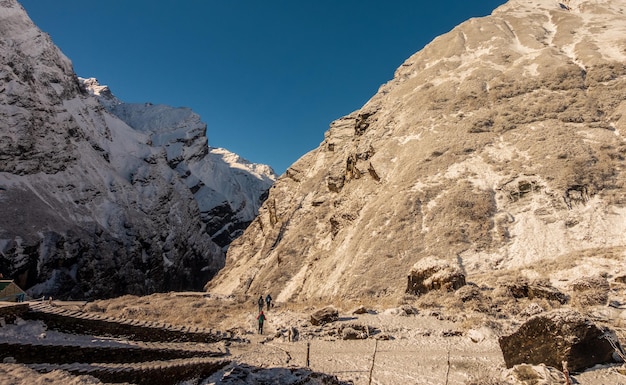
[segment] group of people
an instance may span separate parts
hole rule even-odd
[[[267,308],[267,311],[269,311],[272,305],[272,298],[270,294],[267,294],[267,295],[264,300],[262,295],[260,295],[258,300],[257,302],[259,310],[259,314],[256,318],[258,321],[258,332],[259,334],[263,334],[263,325],[266,319],[265,313],[263,312],[263,308],[265,304]]]

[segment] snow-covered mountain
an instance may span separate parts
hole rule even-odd
[[[257,219],[229,248],[225,267],[208,286],[214,293],[254,295],[270,291],[278,301],[350,299],[361,301],[401,300],[407,288],[407,277],[413,265],[426,258],[440,260],[464,273],[468,281],[493,289],[499,280],[509,282],[519,277],[546,280],[566,291],[572,280],[587,275],[600,275],[611,280],[626,275],[626,137],[626,0],[575,0],[559,2],[551,0],[511,0],[486,17],[468,20],[435,40],[403,63],[390,81],[360,109],[332,123],[321,145],[295,162],[275,184]]]
[[[108,87],[100,85],[95,78],[85,79],[79,78],[87,91],[96,97],[107,110],[136,130],[148,135],[150,145],[158,149],[164,150],[164,155],[171,168],[177,171],[184,182],[192,191],[200,209],[203,222],[207,223],[207,231],[215,242],[224,247],[241,234],[257,214],[260,207],[276,177],[272,169],[266,165],[252,163],[225,149],[208,147],[206,133],[207,126],[191,109],[146,103],[124,103],[114,96]]]
[[[206,127],[193,111],[149,104],[124,104],[92,79],[80,79],[74,74],[71,63],[31,21],[22,7],[14,0],[0,2],[0,245],[0,272],[14,278],[34,296],[47,295],[75,298],[106,297],[128,293],[139,294],[167,290],[201,288],[224,264],[224,248],[252,220],[275,176],[269,167],[250,163],[223,149],[209,149],[205,133]]]

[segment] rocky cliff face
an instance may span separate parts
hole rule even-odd
[[[626,118],[626,0],[609,0],[556,2],[549,0],[511,0],[487,17],[469,20],[436,39],[402,64],[393,77],[364,107],[332,123],[319,147],[302,157],[277,181],[254,223],[229,248],[225,267],[207,287],[215,293],[256,295],[270,291],[278,301],[340,298],[384,299],[404,296],[410,267],[427,256],[457,264],[469,282],[482,283],[519,276],[548,279],[561,288],[580,275],[601,274],[610,278],[623,275],[626,244],[626,198],[624,169]]]
[[[106,91],[96,83],[77,78],[68,59],[54,46],[49,37],[35,27],[16,0],[0,1],[0,165],[0,271],[14,278],[34,296],[48,295],[67,298],[92,298],[200,288],[224,265],[223,248],[254,216],[264,190],[270,186],[274,175],[269,168],[250,164],[221,149],[209,149],[204,132],[206,127],[191,110],[148,105],[126,105],[109,94],[108,103],[93,90]]]
[[[173,169],[192,192],[200,210],[202,220],[207,226],[206,230],[214,241],[225,249],[232,240],[239,236],[255,217],[276,177],[272,169],[266,165],[252,163],[225,149],[208,147],[206,134],[207,126],[190,108],[177,108],[149,103],[125,103],[116,98],[107,86],[100,85],[95,78],[85,79],[80,78],[81,83],[90,94],[97,97],[101,104],[110,112],[134,129],[147,135],[149,145],[162,152],[169,166]]]

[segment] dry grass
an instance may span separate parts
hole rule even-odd
[[[204,297],[202,293],[161,293],[142,297],[128,295],[112,299],[95,301],[84,306],[83,311],[104,314],[108,316],[135,319],[149,321],[157,321],[180,325],[194,325],[202,327],[210,327],[225,330],[229,328],[228,320],[232,315],[256,312],[256,304],[251,301],[246,301],[239,299],[223,299]]]

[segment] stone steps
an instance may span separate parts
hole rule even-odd
[[[54,364],[63,364],[73,362],[126,363],[133,362],[153,361],[205,357],[224,357],[226,352],[205,345],[189,344],[145,343],[135,343],[131,345],[119,343],[112,346],[102,345],[52,344],[48,343],[18,343],[2,342],[0,346],[0,361],[8,357],[14,358],[18,363],[31,364],[44,362]]]
[[[119,364],[91,363],[93,364],[79,363],[57,364],[43,363],[26,365],[32,369],[45,374],[54,370],[62,370],[77,375],[91,375],[104,382],[110,382],[114,383],[125,382],[141,385],[164,384],[175,384],[192,378],[207,377],[229,364],[229,361],[212,358],[195,358],[190,359]]]
[[[30,310],[24,314],[24,318],[43,321],[51,329],[71,333],[101,335],[125,338],[134,340],[162,342],[191,342],[212,343],[224,340],[238,341],[232,334],[219,332],[212,329],[193,326],[180,326],[163,323],[111,317],[58,308],[45,303],[30,303]]]
[[[207,377],[229,364],[228,360],[219,358],[227,355],[225,349],[217,347],[214,343],[219,341],[230,342],[240,341],[231,334],[194,326],[180,326],[163,323],[111,317],[55,307],[43,302],[30,302],[28,311],[23,314],[23,319],[42,320],[49,329],[75,334],[83,334],[119,338],[123,341],[56,343],[43,340],[35,343],[9,342],[0,342],[0,360],[11,356],[18,363],[23,364],[39,372],[49,372],[55,370],[63,370],[76,375],[91,375],[105,382],[124,382],[138,384],[176,384],[189,379]]]
[[[60,308],[41,302],[31,302],[27,311],[20,315],[25,319],[44,321],[48,329],[75,334],[82,334],[120,338],[121,340],[102,341],[94,342],[90,339],[73,343],[48,341],[44,340],[26,343],[17,341],[0,343],[0,360],[11,357],[17,362],[43,373],[55,370],[63,370],[75,375],[91,375],[103,382],[117,383],[122,382],[137,384],[172,384],[195,378],[208,377],[231,362],[225,358],[227,353],[223,346],[214,344],[220,341],[239,341],[231,335],[206,328],[172,325],[160,322],[152,322],[111,317]]]

